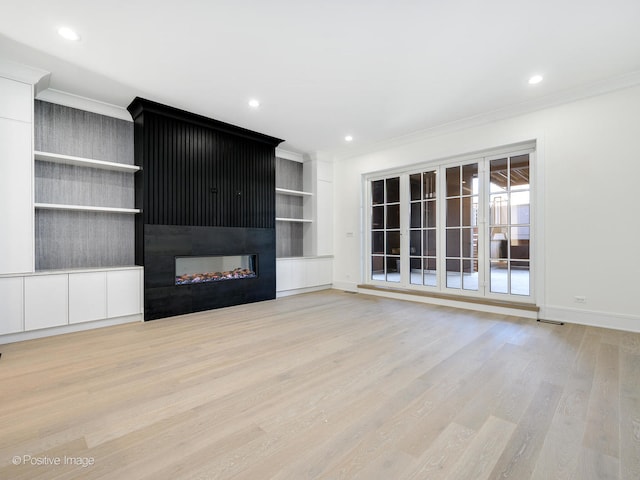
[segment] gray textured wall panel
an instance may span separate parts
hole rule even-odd
[[[36,100],[34,106],[35,150],[127,164],[134,164],[133,139],[133,123],[127,121],[55,104]]]
[[[276,187],[285,189],[303,191],[303,164],[299,162],[283,159],[276,156]]]
[[[36,245],[36,270],[121,266],[134,265],[134,215],[91,212],[37,210],[35,217]]]
[[[276,222],[276,255],[278,258],[289,257],[296,257],[303,256],[303,230],[304,226],[302,223],[284,222]]]
[[[44,162],[35,162],[35,203],[51,203],[109,207],[132,208],[135,200],[134,178],[131,173],[119,172]]]

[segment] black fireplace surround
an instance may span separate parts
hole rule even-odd
[[[136,207],[143,211],[136,219],[136,264],[144,266],[144,303],[145,321],[154,319],[275,298],[276,287],[275,206],[275,148],[282,140],[136,97],[128,108],[134,120],[135,159],[141,170],[136,173]],[[251,255],[255,260],[255,275],[228,281],[216,281],[179,284],[176,280],[176,257],[206,257],[223,255],[236,256]]]

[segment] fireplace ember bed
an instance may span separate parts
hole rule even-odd
[[[175,285],[190,285],[226,281],[237,280],[254,278],[258,278],[257,265],[257,254],[250,254],[248,255],[223,255],[199,256],[175,257]]]

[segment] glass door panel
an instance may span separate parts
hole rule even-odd
[[[401,208],[400,199],[400,177],[393,177],[381,180],[371,181],[370,227],[371,231],[371,280],[393,282],[400,282],[401,266],[401,246],[400,223]]]
[[[531,240],[530,215],[530,163],[529,154],[490,160],[490,184],[489,227],[488,231],[490,245],[489,249],[490,261],[489,284],[490,292],[517,295],[530,295],[530,244]]]
[[[446,276],[446,287],[454,289],[475,290],[479,289],[478,270],[478,225],[479,187],[478,164],[474,163],[465,165],[446,168],[446,221],[445,232],[446,250],[445,254]]]
[[[423,285],[432,286],[436,285],[436,200],[436,171],[428,171],[409,175],[410,199],[409,244],[410,268],[410,283],[414,285]]]

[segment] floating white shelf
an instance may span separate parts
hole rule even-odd
[[[142,211],[138,209],[123,208],[109,207],[89,206],[77,205],[51,204],[47,203],[35,203],[34,206],[37,209],[59,210],[76,211],[104,212],[109,213],[113,213],[136,214]]]
[[[34,151],[34,156],[36,160],[62,164],[72,165],[109,170],[123,172],[135,173],[135,172],[140,170],[140,166],[117,163],[72,156],[38,151]]]
[[[312,220],[306,219],[292,218],[288,218],[276,217],[276,221],[287,222],[309,223],[312,223]]]
[[[299,191],[280,188],[276,188],[276,193],[285,194],[283,195],[300,196],[312,196],[313,194],[309,192]]]

